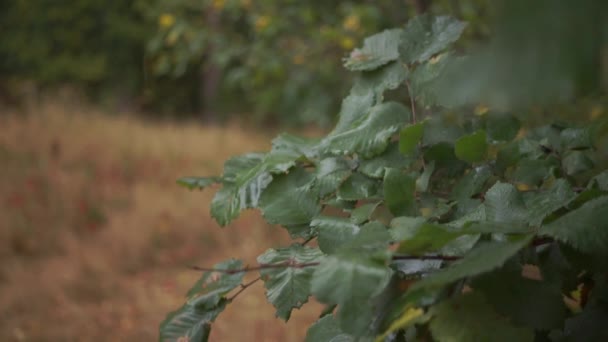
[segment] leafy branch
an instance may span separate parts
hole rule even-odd
[[[342,105],[339,120],[333,132],[320,139],[309,139],[283,134],[273,140],[270,152],[245,154],[226,161],[222,177],[189,177],[179,182],[185,187],[200,188],[221,184],[211,204],[211,214],[222,227],[228,224],[247,209],[258,208],[268,223],[284,227],[293,239],[292,245],[267,250],[257,258],[257,265],[245,266],[239,260],[230,260],[212,267],[191,267],[204,273],[188,295],[189,300],[162,324],[161,341],[172,341],[202,335],[225,306],[251,285],[263,280],[268,301],[274,305],[277,317],[286,320],[312,296],[338,311],[322,316],[308,331],[307,341],[356,340],[392,335],[400,340],[411,325],[420,325],[425,340],[441,342],[459,337],[462,341],[493,340],[496,335],[510,341],[548,340],[547,331],[563,340],[572,340],[572,331],[588,328],[587,320],[601,322],[608,314],[592,297],[572,313],[564,302],[563,284],[580,285],[579,273],[586,271],[594,282],[594,294],[608,293],[608,283],[604,278],[608,268],[608,165],[598,137],[604,124],[570,126],[563,124],[522,129],[522,121],[509,113],[494,114],[486,108],[473,117],[453,118],[454,110],[441,110],[446,102],[437,93],[445,67],[455,58],[447,49],[461,34],[465,24],[451,18],[424,16],[411,20],[405,28],[390,29],[370,37],[345,62],[345,66],[361,75]],[[406,86],[410,105],[384,100],[384,92]],[[525,267],[532,260],[544,277],[533,281],[521,276]],[[416,101],[436,112],[417,123]],[[259,277],[243,284],[244,273],[260,271]],[[384,310],[378,300],[392,304]]]

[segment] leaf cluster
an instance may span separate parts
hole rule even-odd
[[[342,105],[339,121],[333,131],[321,139],[307,139],[285,134],[273,139],[271,152],[241,155],[228,160],[220,177],[182,179],[178,182],[190,188],[219,184],[210,212],[222,227],[235,220],[243,209],[258,208],[268,222],[285,228],[295,240],[291,246],[266,251],[257,260],[268,299],[276,308],[278,317],[286,320],[312,296],[329,307],[309,330],[306,341],[465,341],[602,340],[608,337],[605,322],[608,312],[608,171],[600,147],[608,122],[600,120],[589,126],[547,125],[530,129],[509,113],[491,111],[455,118],[438,109],[432,116],[416,117],[416,100],[436,104],[425,92],[425,84],[444,59],[456,58],[446,49],[461,36],[465,24],[449,17],[422,16],[410,21],[404,28],[389,30],[370,37],[344,61],[347,68],[360,74]],[[161,341],[176,341],[180,337],[206,339],[211,322],[230,300],[225,296],[239,285],[247,268],[238,268],[238,262],[232,261],[204,274],[187,303],[161,325]],[[383,99],[387,90],[407,90],[412,101],[409,105]]]

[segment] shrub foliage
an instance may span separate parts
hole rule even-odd
[[[160,329],[160,341],[207,341],[212,322],[247,284],[242,284],[244,272],[259,271],[269,301],[276,307],[276,317],[286,320],[312,296],[328,306],[307,332],[306,341],[600,341],[608,338],[608,187],[604,144],[608,124],[600,118],[591,125],[550,124],[528,129],[516,116],[479,106],[468,115],[454,115],[435,106],[435,90],[446,64],[457,58],[448,49],[461,35],[465,24],[449,17],[424,16],[413,19],[403,28],[388,30],[370,37],[344,61],[346,68],[359,73],[349,95],[343,100],[339,120],[332,132],[320,139],[309,139],[283,134],[273,140],[271,152],[245,154],[226,161],[222,177],[187,177],[178,182],[190,188],[201,188],[220,183],[211,207],[212,215],[222,227],[238,217],[243,209],[258,208],[268,222],[286,228],[294,241],[292,245],[268,250],[258,257],[258,265],[248,266],[233,258],[205,270],[181,308],[167,316]],[[408,91],[410,101],[402,103],[385,100],[387,91]]]

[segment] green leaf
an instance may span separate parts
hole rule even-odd
[[[386,168],[404,169],[410,166],[414,160],[405,156],[399,152],[397,143],[390,143],[385,152],[370,159],[360,159],[360,164],[358,168],[358,171],[367,176],[374,178],[383,178]]]
[[[567,128],[562,130],[560,136],[563,147],[567,149],[581,149],[592,148],[593,144],[590,131],[586,128]]]
[[[351,240],[360,232],[361,228],[356,224],[351,222],[349,219],[345,218],[325,216],[320,216],[311,221],[311,227],[317,230],[319,247],[325,254],[332,254],[344,244]]]
[[[166,319],[161,323],[159,341],[180,341],[184,339],[200,341],[207,341],[211,328],[210,324],[224,309],[228,301],[224,296],[241,284],[244,273],[229,274],[214,272],[205,272],[188,293],[188,300],[181,308],[167,315]],[[238,260],[230,260],[215,265],[213,269],[229,270],[233,270],[242,268],[242,262]]]
[[[209,309],[215,307],[220,301],[222,297],[241,284],[244,273],[229,274],[214,272],[205,272],[201,278],[194,284],[187,294],[188,299],[188,303],[194,304],[198,307],[204,309]],[[233,259],[217,264],[212,268],[220,270],[230,270],[241,269],[243,266],[242,261]]]
[[[408,63],[423,62],[429,59],[434,55],[442,51],[458,39],[466,26],[466,24],[453,18],[446,16],[433,17],[429,15],[422,15],[409,20],[403,32],[402,43],[399,49],[402,59]]]
[[[354,200],[352,201],[363,199],[378,198],[381,190],[380,182],[376,180],[359,173],[353,173],[347,180],[342,183],[338,190],[338,198],[342,200]]]
[[[410,236],[403,239],[397,251],[401,253],[416,255],[421,255],[430,252],[434,252],[444,246],[449,242],[462,235],[462,233],[456,231],[452,231],[441,225],[428,223],[425,223],[415,228],[415,230],[410,232]],[[399,230],[403,233],[404,229],[402,228]]]
[[[321,142],[321,149],[327,153],[338,154],[349,154],[356,153],[365,158],[370,158],[383,152],[389,144],[389,140],[410,118],[410,111],[403,105],[396,102],[387,102],[375,106],[368,111],[364,116],[353,122],[351,126],[342,131],[334,131]]]
[[[579,250],[585,253],[604,255],[608,254],[607,245],[608,247],[608,196],[603,196],[589,201],[578,208],[564,215],[548,224],[541,227],[540,233],[546,235],[553,237],[558,240],[570,245]]]
[[[470,198],[475,195],[480,194],[483,190],[484,186],[489,179],[492,175],[490,168],[486,166],[481,166],[472,169],[457,182],[453,189],[450,197],[454,199],[459,201],[463,201]]]
[[[589,186],[597,186],[598,189],[602,191],[608,191],[608,170],[606,170],[597,175],[589,182]]]
[[[566,206],[576,195],[567,181],[563,179],[558,179],[548,190],[536,193],[531,193],[523,198],[528,209],[530,225],[539,226],[548,215],[561,208]]]
[[[390,232],[392,236],[394,241],[402,241],[410,238],[415,235],[415,232],[427,221],[422,217],[418,216],[414,217],[401,216],[393,219],[390,224]]]
[[[507,320],[496,313],[480,294],[472,293],[455,298],[444,302],[432,308],[433,319],[431,321],[429,327],[433,336],[438,342],[453,341],[467,342],[488,341],[503,341],[507,342],[518,341],[534,341],[534,331],[532,330],[513,326]]]
[[[302,224],[298,225],[289,225],[284,227],[288,232],[291,238],[293,239],[302,238],[306,240],[307,239],[308,239],[315,234],[314,233],[309,225],[310,224]]]
[[[513,269],[505,269],[479,276],[473,281],[472,286],[475,291],[480,291],[485,295],[486,299],[495,309],[499,313],[508,317],[515,324],[541,330],[549,330],[561,327],[566,316],[566,310],[560,288],[541,280],[534,280],[522,277],[521,266]]]
[[[594,164],[592,160],[584,153],[580,151],[572,151],[566,155],[562,161],[563,167],[567,175],[573,175],[581,173],[589,170],[593,168]]]
[[[407,77],[408,71],[404,65],[398,61],[394,61],[373,71],[367,71],[360,74],[355,83],[350,93],[362,96],[370,93],[374,93],[376,98],[377,103],[381,102],[383,92],[386,90],[390,90],[398,88],[403,83]]]
[[[519,161],[511,177],[513,181],[533,186],[536,186],[540,184],[546,179],[552,175],[552,169],[559,168],[559,161],[553,158],[543,159],[534,159],[524,158]]]
[[[244,155],[231,158],[224,163],[224,172],[222,177],[222,181],[232,183],[236,182],[238,175],[256,167],[264,160],[265,154],[261,153],[249,153]]]
[[[485,208],[487,220],[494,222],[510,223],[519,224],[524,224],[528,217],[528,213],[526,209],[521,195],[513,185],[506,183],[497,182],[486,192],[485,199]]]
[[[223,180],[224,185],[222,189],[216,193],[211,205],[211,214],[221,226],[224,226],[236,218],[243,209],[257,207],[263,190],[272,182],[272,174],[283,173],[295,165],[295,160],[299,157],[292,154],[282,153],[274,153],[265,155],[255,154],[251,154],[239,157],[233,158],[225,163]]]
[[[464,133],[463,129],[456,125],[451,123],[446,119],[440,118],[435,118],[425,121],[424,127],[423,144],[428,146],[429,145],[435,145],[441,143],[448,143],[452,144],[461,137]]]
[[[338,320],[340,328],[345,332],[360,335],[366,334],[373,319],[372,300],[384,290],[390,281],[393,272],[387,265],[390,254],[386,253],[370,255],[354,250],[325,257],[321,264],[315,271],[312,282],[312,292],[319,301],[330,304],[339,304]]]
[[[358,121],[359,121],[367,115],[372,107],[376,104],[375,95],[373,92],[367,92],[360,95],[351,94],[344,99],[341,106],[340,112],[338,116],[339,119],[334,129],[331,134],[336,135],[347,131]]]
[[[307,302],[310,295],[310,284],[314,270],[314,267],[287,267],[283,268],[276,268],[262,269],[260,272],[266,288],[266,295],[268,299],[277,309],[276,316],[286,321],[290,318],[291,312],[295,308],[300,308],[303,304]],[[317,249],[303,246],[296,244],[287,248],[275,249],[270,249],[258,257],[257,261],[261,264],[274,264],[287,263],[304,264],[317,262],[321,259],[322,253]]]
[[[487,144],[486,139],[487,139],[485,131],[479,130],[469,135],[461,137],[456,141],[455,146],[455,155],[460,159],[472,163],[481,161],[485,159],[487,152]]]
[[[383,334],[376,338],[376,342],[381,342],[386,340],[386,338],[392,334],[396,334],[398,331],[403,330],[416,324],[426,323],[430,319],[430,315],[425,315],[423,308],[418,308],[410,307],[405,309],[402,315],[396,320],[392,322],[390,326]]]
[[[453,146],[448,143],[442,142],[429,147],[424,154],[424,160],[429,163],[434,162],[437,171],[444,171],[446,176],[458,176],[464,171],[467,166],[467,164],[456,157]]]
[[[416,184],[415,179],[401,171],[396,169],[387,169],[385,173],[384,181],[383,185],[385,202],[390,211],[396,216],[411,215],[416,215],[416,199],[415,201]]]
[[[182,177],[177,180],[177,184],[181,186],[185,187],[191,190],[194,189],[203,189],[213,184],[221,182],[221,178],[217,177]]]
[[[340,328],[338,323],[333,315],[326,315],[313,324],[308,330],[306,336],[305,342],[356,342],[354,341],[363,342],[366,340],[364,339],[356,338],[343,332]]]
[[[498,113],[489,113],[486,120],[485,127],[488,136],[491,141],[510,141],[514,139],[517,135],[520,129],[521,125],[519,120],[513,116],[508,114]]]
[[[285,133],[283,133],[272,140],[272,148],[271,153],[283,153],[298,156],[304,156],[309,159],[315,157],[317,153],[316,148],[320,140],[316,138],[310,138],[300,137]]]
[[[388,258],[371,257],[357,253],[343,253],[325,257],[321,262],[320,266],[315,269],[312,282],[312,291],[318,300],[325,303],[332,303],[340,305],[352,301],[366,301],[379,294],[387,286],[393,272],[387,265]]]
[[[479,234],[497,233],[506,234],[514,234],[530,233],[531,229],[524,227],[511,224],[503,224],[487,222],[478,222],[470,223],[463,227],[459,228],[454,228],[451,226],[429,223],[418,223],[421,221],[406,217],[400,217],[395,219],[391,222],[392,234],[400,238],[394,241],[402,241],[397,251],[403,253],[417,255],[434,252],[437,253],[445,246],[464,235],[473,235],[473,237],[466,239],[462,239],[461,243],[466,243],[472,240],[476,241]],[[460,253],[441,253],[452,255]]]
[[[376,202],[374,203],[369,203],[362,205],[351,211],[350,221],[355,224],[362,224],[370,220],[373,213],[378,206],[382,202]]]
[[[318,163],[315,176],[316,179],[315,186],[318,190],[320,199],[336,191],[345,180],[351,175],[351,171],[353,168],[353,163],[347,159],[330,157],[322,160]]]
[[[435,169],[435,163],[436,162],[432,161],[430,163],[424,166],[424,170],[423,172],[418,179],[416,179],[415,185],[416,191],[421,192],[425,192],[428,190],[430,179]]]
[[[403,30],[399,29],[392,29],[370,36],[364,40],[363,48],[352,51],[349,57],[345,59],[345,67],[350,70],[354,71],[369,70],[373,70],[399,58],[399,46]]]
[[[448,52],[436,56],[431,60],[418,65],[411,74],[410,79],[410,88],[409,86],[410,95],[416,99],[417,103],[427,107],[438,105],[451,107],[445,103],[438,93],[438,89],[441,85],[447,65],[454,57]]]
[[[307,224],[320,212],[321,208],[316,194],[311,189],[312,175],[304,170],[299,168],[285,175],[277,176],[261,195],[259,206],[265,219],[272,224],[277,224],[288,226]]]
[[[404,154],[407,155],[413,154],[416,149],[418,145],[422,140],[423,135],[424,131],[425,121],[409,125],[403,128],[400,133],[399,147],[399,151]]]
[[[347,253],[348,252],[356,252],[360,256],[367,255],[385,258],[389,252],[386,249],[388,246],[391,239],[391,236],[386,226],[376,220],[363,225],[358,233],[351,240],[344,243],[341,248],[341,252]]]
[[[479,245],[466,254],[464,258],[441,270],[415,283],[411,288],[412,291],[428,288],[441,288],[463,278],[485,273],[501,266],[530,242],[533,236],[529,235],[512,241],[502,242],[487,242]]]
[[[161,324],[159,336],[159,341],[164,342],[199,341],[204,342],[208,341],[211,330],[211,323],[225,308],[227,301],[223,299],[214,310],[201,310],[192,305],[186,304],[176,311],[170,313]]]
[[[471,222],[478,221],[486,221],[486,209],[484,204],[481,204],[465,215],[453,221],[446,223],[447,226],[459,228]]]

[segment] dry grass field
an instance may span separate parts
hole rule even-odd
[[[266,248],[286,243],[287,237],[281,229],[265,225],[257,212],[247,212],[230,226],[222,229],[210,218],[208,208],[213,192],[188,191],[175,185],[175,179],[181,176],[218,174],[225,159],[232,155],[269,148],[271,137],[234,126],[225,128],[205,127],[191,123],[153,123],[127,116],[115,116],[61,106],[45,105],[27,114],[2,111],[0,119],[0,341],[157,341],[158,325],[167,312],[180,306],[187,290],[199,276],[189,265],[208,266],[236,255],[251,264]],[[215,322],[211,341],[301,341],[307,328],[321,309],[318,303],[295,313],[287,324],[275,319],[273,307],[265,301],[262,284],[256,284],[237,299]]]

